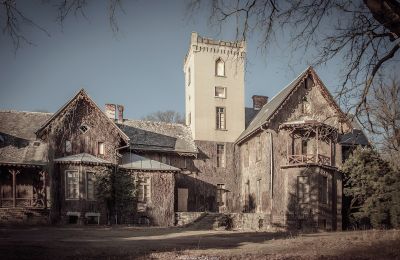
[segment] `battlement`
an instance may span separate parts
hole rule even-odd
[[[199,36],[197,32],[192,32],[191,37],[191,45],[187,54],[184,59],[184,65],[186,62],[189,54],[192,49],[197,52],[203,51],[207,52],[224,54],[229,55],[235,55],[240,57],[244,57],[246,48],[246,44],[245,41],[228,41],[216,40],[209,38]]]

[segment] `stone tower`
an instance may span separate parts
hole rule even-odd
[[[186,124],[190,126],[195,140],[210,141],[227,143],[236,141],[236,140],[245,128],[244,87],[245,41],[237,42],[217,41],[212,39],[204,38],[193,32],[191,35],[191,41],[189,49],[184,61],[185,85],[185,94]]]

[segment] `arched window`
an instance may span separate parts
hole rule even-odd
[[[218,76],[225,76],[225,65],[224,61],[220,58],[216,60],[216,64],[215,65],[216,67],[215,68],[217,77]]]

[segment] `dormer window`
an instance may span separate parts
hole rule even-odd
[[[80,132],[84,134],[89,130],[89,126],[85,125],[87,124],[82,124],[79,128],[79,130],[82,131]]]
[[[215,64],[216,76],[219,76],[224,77],[225,75],[225,65],[224,61],[220,58],[218,59],[217,59]]]

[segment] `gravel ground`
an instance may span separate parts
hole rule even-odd
[[[185,228],[170,228],[96,227],[41,227],[0,228],[0,259],[134,259],[256,259],[400,259],[400,230],[380,231],[376,230],[364,231],[320,233],[295,235],[287,232],[253,232],[192,230]]]

